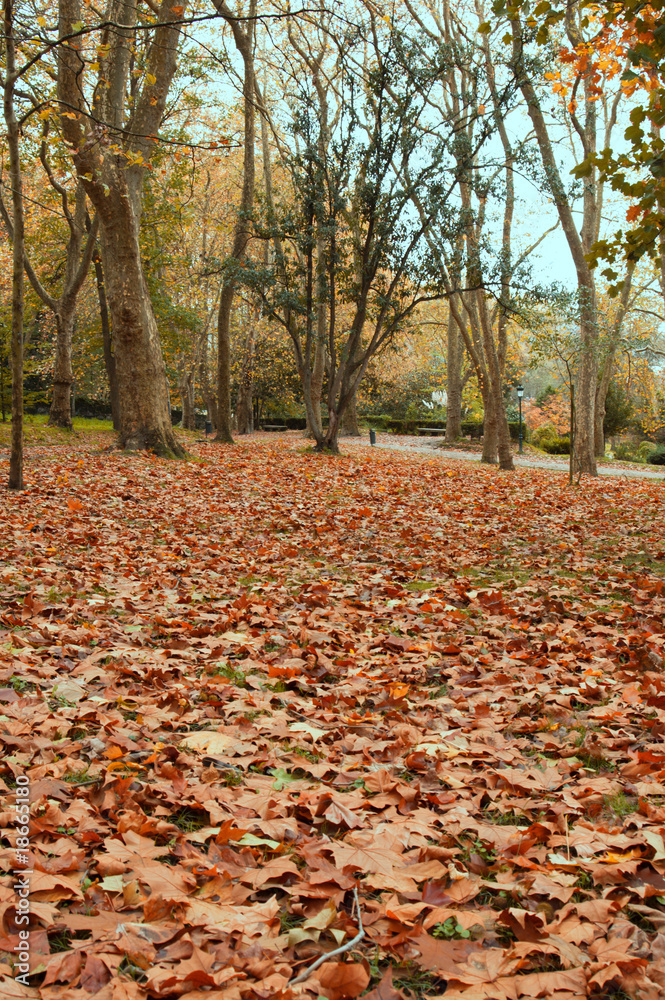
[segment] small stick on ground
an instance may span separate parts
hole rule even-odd
[[[303,982],[319,967],[325,962],[332,958],[347,952],[356,946],[365,936],[365,932],[363,927],[358,895],[357,886],[353,890],[359,930],[358,934],[344,945],[336,949],[321,956],[308,967],[305,971],[301,973],[294,979],[289,982],[290,986]]]

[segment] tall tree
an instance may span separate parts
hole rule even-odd
[[[594,163],[599,141],[599,94],[590,46],[582,31],[583,13],[576,5],[570,3],[565,15],[565,30],[570,50],[584,60],[584,70],[577,74],[565,110],[580,144],[585,163],[582,202],[582,225],[578,224],[574,214],[574,196],[564,183],[555,152],[551,131],[538,90],[545,73],[528,55],[528,41],[533,30],[525,28],[520,11],[509,12],[512,35],[512,68],[525,100],[536,138],[547,181],[576,272],[581,346],[577,367],[575,415],[574,460],[577,472],[596,475],[596,403],[598,392],[599,330],[596,283],[590,261],[592,248],[599,238],[603,203],[603,182]],[[605,145],[609,147],[622,92],[620,87],[611,101],[604,132]],[[599,409],[604,408],[604,400],[599,400]]]
[[[218,372],[217,431],[215,440],[232,444],[230,388],[231,381],[230,338],[231,313],[237,281],[237,269],[244,257],[252,236],[252,214],[255,186],[255,151],[256,131],[255,74],[254,55],[257,0],[250,0],[248,18],[240,19],[223,0],[213,0],[217,10],[231,28],[235,45],[243,60],[243,87],[244,149],[242,194],[235,224],[231,251],[224,265],[218,315]]]
[[[5,61],[3,85],[3,111],[6,126],[12,199],[13,254],[11,344],[12,364],[12,420],[10,462],[8,486],[14,490],[23,489],[23,359],[24,272],[25,232],[22,178],[20,158],[20,131],[15,109],[15,87],[21,73],[16,60],[16,44],[13,0],[3,0],[3,34]]]
[[[273,242],[274,260],[270,268],[246,270],[244,279],[261,293],[267,314],[280,322],[291,338],[302,383],[307,419],[318,449],[337,451],[341,423],[373,356],[393,339],[422,302],[440,297],[441,289],[428,287],[429,275],[418,264],[427,232],[435,218],[453,209],[447,198],[454,184],[447,171],[456,169],[451,153],[453,128],[434,136],[419,126],[440,73],[439,54],[430,52],[424,60],[396,26],[386,30],[385,21],[370,11],[362,32],[336,32],[335,13],[328,12],[311,30],[336,38],[329,60],[318,61],[318,53],[329,51],[325,45],[302,49],[307,57],[290,69],[289,133],[280,144],[280,155],[292,183],[292,203],[277,204],[266,172],[266,214],[261,233]],[[322,299],[327,312],[327,427],[322,426],[313,390]],[[415,187],[424,192],[424,218],[414,220],[410,198]],[[320,141],[328,121],[330,140]],[[264,165],[271,154],[264,139]]]
[[[504,385],[508,318],[513,307],[511,287],[517,271],[536,244],[519,256],[514,255],[512,230],[515,207],[514,171],[521,149],[514,150],[505,121],[516,103],[512,86],[498,87],[493,53],[487,37],[476,43],[468,31],[469,10],[457,11],[447,2],[419,7],[406,2],[421,31],[447,53],[442,93],[435,104],[444,118],[456,125],[457,140],[454,147],[458,193],[462,211],[460,225],[452,229],[447,223],[428,234],[432,264],[438,270],[449,297],[452,336],[448,339],[451,382],[451,404],[457,406],[461,395],[461,362],[455,340],[462,339],[474,368],[482,398],[484,414],[483,461],[509,470],[513,468],[511,440],[505,408]],[[500,250],[496,252],[496,237],[487,237],[488,213],[493,198],[502,223]],[[497,131],[504,155],[498,161],[494,150],[480,156],[488,128]],[[476,4],[475,16],[479,25],[485,20],[481,3]],[[418,191],[413,197],[423,217]],[[484,252],[491,240],[491,255]]]
[[[86,232],[86,194],[80,181],[76,182],[73,200],[65,184],[59,182],[49,162],[47,140],[49,125],[48,120],[44,126],[44,133],[40,148],[40,159],[49,183],[61,200],[62,212],[68,228],[68,236],[65,248],[64,276],[60,293],[56,298],[48,289],[47,283],[41,279],[28,253],[24,254],[25,271],[37,295],[53,314],[56,322],[56,338],[52,398],[48,425],[71,429],[72,344],[75,320],[77,298],[90,267],[97,238],[98,223],[96,215]],[[4,202],[0,195],[0,211],[10,237],[13,233],[13,224]]]
[[[154,147],[176,66],[183,5],[172,0],[164,0],[147,19],[139,16],[137,0],[110,0],[96,55],[99,67],[98,81],[89,104],[86,83],[87,58],[78,32],[82,19],[80,0],[59,0],[58,97],[62,130],[78,174],[99,219],[106,293],[110,310],[118,399],[119,442],[124,449],[149,449],[168,456],[184,454],[171,426],[165,368],[155,319],[143,269],[139,241],[142,184]],[[137,61],[137,28],[141,28],[141,59]]]

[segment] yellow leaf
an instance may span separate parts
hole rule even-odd
[[[146,74],[146,78],[147,80],[149,85],[155,85],[156,81],[156,77],[152,74],[148,73]]]
[[[180,745],[185,748],[205,753],[215,754],[228,752],[232,753],[236,751],[242,754],[244,747],[242,741],[238,736],[226,734],[222,732],[200,730],[200,731],[188,734],[182,741]]]
[[[292,732],[299,733],[306,733],[311,736],[314,741],[326,735],[327,730],[323,730],[305,723],[297,723],[289,726],[289,728]]]
[[[314,916],[306,920],[303,925],[303,929],[309,929],[324,930],[334,922],[337,916],[337,910],[333,900],[329,900],[323,908]]]
[[[596,862],[616,865],[627,861],[641,859],[643,855],[639,848],[633,848],[625,852],[615,851],[609,851],[602,855],[595,858]]]
[[[98,884],[100,888],[107,892],[123,892],[124,884],[122,875],[111,875],[113,876],[108,876],[101,880]]]

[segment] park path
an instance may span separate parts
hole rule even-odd
[[[479,462],[481,457],[479,453],[445,449],[424,442],[420,439],[413,439],[413,445],[404,436],[397,441],[390,441],[387,436],[377,435],[376,447],[384,449],[425,454],[442,459]],[[600,476],[619,478],[632,478],[659,481],[663,481],[663,471],[650,468],[641,469],[626,465],[616,465],[608,466],[599,464],[598,471]],[[552,456],[544,457],[525,454],[520,457],[514,456],[516,468],[525,468],[544,469],[568,473],[568,459],[560,460]],[[370,442],[362,438],[353,442],[357,446],[365,448],[371,447]],[[345,449],[352,442],[345,438],[344,445]]]

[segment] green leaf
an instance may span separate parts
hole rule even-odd
[[[288,783],[298,781],[299,779],[282,768],[278,768],[271,771],[276,780],[273,783],[272,787],[276,790],[280,790],[285,787]]]

